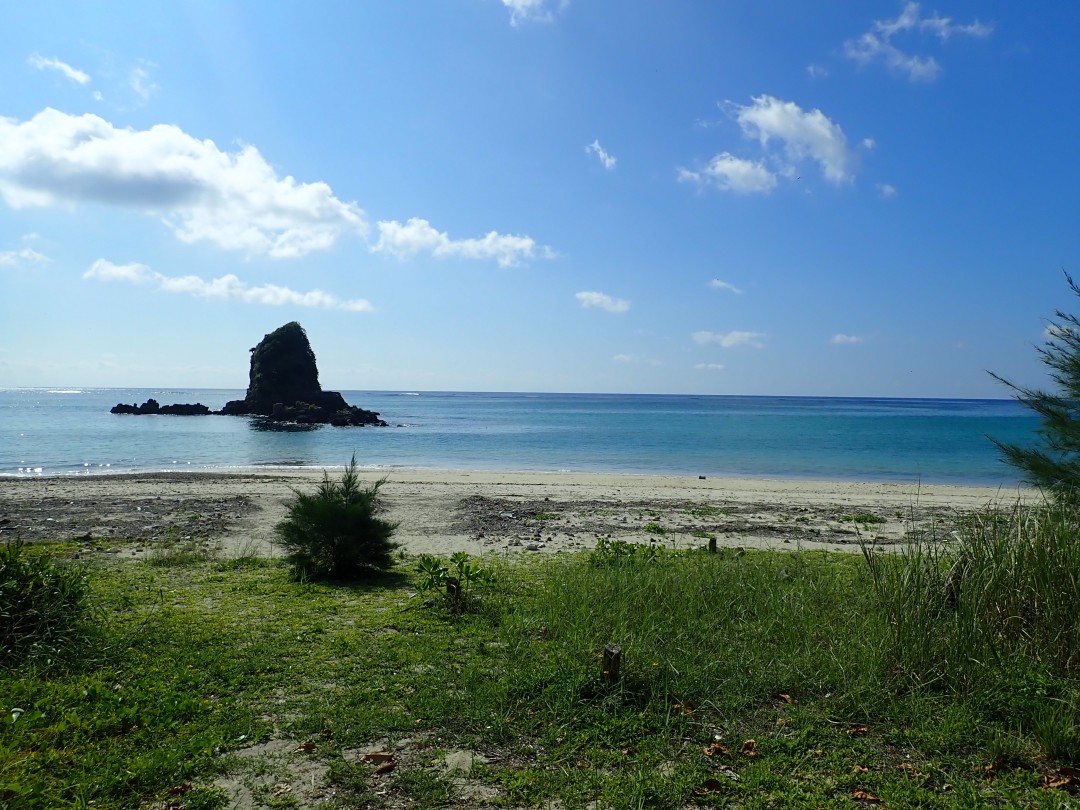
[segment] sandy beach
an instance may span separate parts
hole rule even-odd
[[[720,547],[856,550],[860,538],[893,547],[933,524],[947,529],[957,515],[1036,496],[1031,490],[959,486],[760,479],[558,473],[526,473],[396,470],[389,474],[381,492],[385,516],[400,523],[397,538],[406,554],[528,554],[572,551],[593,547],[600,538],[687,548],[706,545],[712,535]],[[274,525],[281,520],[294,489],[309,491],[322,479],[321,470],[229,473],[169,473],[0,479],[0,537],[30,542],[75,538],[86,541],[87,550],[138,558],[164,542],[198,542],[225,556],[274,554]],[[377,481],[382,474],[363,473],[365,481]]]

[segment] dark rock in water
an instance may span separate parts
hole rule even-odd
[[[248,387],[245,399],[228,402],[220,412],[229,415],[257,415],[266,417],[269,421],[302,424],[329,424],[337,426],[386,425],[377,413],[348,405],[339,392],[321,390],[314,353],[303,328],[296,322],[290,322],[264,337],[252,351]]]
[[[113,407],[110,412],[114,414],[149,415],[159,414],[166,415],[206,415],[213,412],[206,406],[198,403],[192,404],[177,404],[161,406],[155,399],[150,398],[142,405],[129,405],[121,403]]]
[[[158,412],[161,414],[174,415],[208,415],[212,412],[209,407],[199,403],[188,404],[184,403],[161,406]]]
[[[141,406],[136,404],[128,405],[122,403],[113,407],[110,412],[114,414],[150,415],[159,413],[160,409],[159,403],[155,399],[150,398]]]
[[[322,390],[318,380],[316,360],[305,332],[298,322],[290,322],[267,335],[252,350],[248,387],[244,400],[229,401],[220,411],[214,412],[202,404],[182,404],[161,406],[152,398],[141,406],[120,404],[110,410],[115,414],[150,414],[197,415],[210,414],[262,416],[269,422],[307,425],[362,426],[366,425],[387,426],[378,413],[349,405],[338,392]]]
[[[223,410],[234,411],[242,407],[247,414],[272,415],[275,404],[309,403],[320,407],[323,393],[319,382],[315,356],[304,329],[295,320],[268,334],[251,351],[249,385],[242,406],[235,402],[229,402]]]

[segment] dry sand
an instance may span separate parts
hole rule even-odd
[[[855,550],[860,539],[896,546],[933,524],[946,531],[959,514],[1036,498],[1032,490],[958,486],[669,476],[397,470],[390,473],[381,491],[385,516],[400,523],[397,538],[406,554],[467,552],[474,555],[571,551],[594,546],[600,537],[639,543],[657,542],[683,549],[707,544],[711,534],[720,546]],[[203,543],[226,556],[275,553],[273,530],[295,489],[312,490],[323,475],[319,470],[233,473],[174,473],[24,478],[0,478],[0,538],[21,538],[25,541],[79,538],[88,550],[138,558],[159,544],[178,541]],[[379,473],[363,473],[365,481],[378,481]]]

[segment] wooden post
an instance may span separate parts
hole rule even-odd
[[[602,662],[601,679],[611,684],[617,683],[620,677],[621,651],[621,647],[613,643],[607,643],[603,649],[602,654]]]
[[[714,536],[709,538],[709,542],[708,547],[709,553],[717,553],[717,538]]]

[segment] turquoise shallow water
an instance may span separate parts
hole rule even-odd
[[[258,419],[240,417],[116,416],[107,411],[118,402],[141,403],[151,396],[163,404],[198,401],[214,409],[245,394],[242,390],[108,389],[0,389],[0,475],[91,474],[165,470],[206,471],[279,466],[341,467],[354,452],[360,465],[381,468],[610,472],[975,484],[1013,486],[1018,475],[1001,462],[987,434],[1018,443],[1031,441],[1038,420],[1012,400],[969,400],[405,392],[341,392],[350,403],[378,411],[394,427],[270,430]]]

